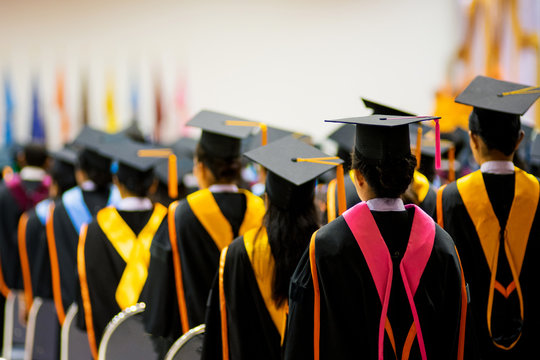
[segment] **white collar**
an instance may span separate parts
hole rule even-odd
[[[153,209],[153,205],[150,199],[145,197],[128,197],[120,199],[116,206],[117,210],[122,211],[141,211]]]
[[[22,180],[29,181],[41,181],[45,178],[46,174],[45,170],[41,168],[33,166],[26,166],[21,169],[20,173],[20,177]]]
[[[93,181],[89,180],[85,180],[81,185],[80,183],[80,188],[84,191],[94,191],[97,187],[95,183]]]
[[[372,211],[379,211],[383,212],[392,211],[405,211],[403,200],[400,198],[375,198],[367,201],[368,208]]]
[[[484,173],[497,174],[501,175],[506,174],[514,174],[514,164],[510,161],[487,161],[482,164],[480,168],[481,172]]]
[[[235,193],[239,190],[237,185],[233,184],[216,184],[212,185],[208,188],[211,192],[216,193],[231,192]]]

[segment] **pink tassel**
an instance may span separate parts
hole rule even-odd
[[[436,140],[435,147],[435,167],[437,170],[440,169],[441,165],[441,159],[440,138],[440,132],[439,119],[434,119],[435,123],[435,136]]]

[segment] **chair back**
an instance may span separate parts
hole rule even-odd
[[[169,350],[165,356],[165,360],[200,360],[202,353],[202,349],[204,337],[205,328],[205,324],[203,324],[198,326],[191,329],[177,340],[175,342]]]

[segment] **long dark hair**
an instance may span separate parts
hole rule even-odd
[[[268,206],[263,221],[267,231],[268,239],[275,262],[275,266],[272,284],[272,298],[278,307],[288,300],[289,281],[302,255],[309,243],[311,236],[319,227],[319,218],[313,197],[309,201],[293,205],[287,209],[283,209],[272,204],[271,200],[268,198]]]

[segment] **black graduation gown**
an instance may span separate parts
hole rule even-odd
[[[378,334],[382,305],[373,279],[364,256],[344,218],[340,216],[333,222],[324,226],[317,232],[315,242],[315,254],[320,294],[320,359],[352,359],[357,358],[378,359]],[[432,250],[421,278],[414,299],[420,321],[428,359],[457,359],[462,296],[461,268],[452,240],[446,232],[437,226]],[[291,280],[288,321],[284,349],[284,359],[314,358],[314,291],[310,265],[309,248],[302,258]],[[397,266],[401,260],[408,240],[413,214],[410,208],[405,212],[371,212],[392,257],[394,275],[399,273]],[[398,355],[401,359],[401,348],[412,322],[411,312],[403,290],[403,283],[400,276],[393,276],[388,315],[393,328]],[[395,358],[387,335],[385,335],[384,356],[389,359]],[[410,355],[410,359],[420,359],[418,341],[416,337]]]
[[[537,352],[537,342],[540,337],[540,291],[536,280],[540,271],[540,265],[536,256],[540,251],[540,216],[538,208],[524,211],[534,216],[529,235],[519,279],[523,296],[524,319],[521,337],[515,346],[509,350],[503,350],[496,347],[491,340],[488,330],[487,321],[487,307],[491,272],[486,260],[477,232],[458,189],[457,183],[453,182],[440,190],[438,195],[442,201],[442,222],[455,241],[462,262],[466,280],[469,285],[470,295],[470,310],[471,314],[467,325],[467,345],[466,350],[471,353],[471,358],[482,359],[524,359]],[[515,175],[504,175],[482,174],[490,203],[485,206],[492,206],[500,224],[506,224],[512,202],[514,201]],[[511,280],[508,276],[508,261],[501,250],[498,257],[499,266],[497,272],[497,280],[504,284]],[[508,314],[519,311],[519,304],[515,303],[515,290],[510,299],[514,297],[513,303],[508,310]],[[497,312],[494,307],[493,320],[494,324],[497,317]],[[501,296],[496,290],[494,300]],[[506,281],[500,278],[506,276]]]
[[[181,263],[182,278],[188,316],[189,329],[204,323],[208,295],[218,268],[220,251],[191,208],[186,198],[179,201],[174,213],[178,251]],[[147,306],[144,314],[146,330],[155,336],[168,339],[168,343],[180,337],[183,332],[177,294],[177,284],[173,261],[173,253],[170,242],[169,232],[161,232],[152,244],[149,271],[149,278],[143,296]],[[225,193],[212,193],[221,212],[232,228],[234,237],[238,236],[247,208],[246,196],[241,193]],[[264,211],[263,201],[259,198],[255,209],[260,225]]]
[[[424,194],[418,198],[418,206],[434,219],[436,215],[436,189],[429,182],[423,192]],[[361,201],[356,191],[351,174],[352,171],[345,173],[344,180],[347,210]],[[338,208],[337,185],[331,185],[329,189],[327,206],[331,206],[332,201],[330,200],[333,196],[333,202],[335,209],[335,218],[338,214]],[[415,171],[415,178],[412,182],[423,183],[418,185],[420,187],[426,186],[427,178],[422,174]],[[332,216],[328,217],[328,209],[327,211],[327,215],[324,219],[325,223],[332,219]],[[335,179],[331,181],[335,184]]]
[[[273,320],[262,296],[256,276],[242,236],[233,241],[227,250],[223,276],[224,291],[226,303],[229,359],[281,359],[281,336]],[[202,360],[222,359],[222,341],[219,284],[216,280],[212,289],[208,304]],[[252,256],[257,256],[256,251]]]
[[[77,270],[77,246],[79,239],[79,235],[68,215],[67,211],[62,201],[56,202],[53,214],[54,239],[56,254],[55,258],[53,259],[54,254],[50,247],[50,242],[53,240],[48,238],[51,266],[58,266],[59,280],[62,299],[63,312],[67,312],[70,305],[78,299],[79,295],[79,282]],[[109,199],[109,191],[83,191],[83,198],[93,218],[99,210],[106,206]],[[58,299],[55,300],[58,309]],[[53,262],[57,259],[57,265]]]
[[[23,289],[22,275],[21,272],[17,233],[19,219],[23,212],[30,208],[21,208],[21,206],[5,183],[1,183],[0,188],[0,257],[4,279],[7,286],[11,289]],[[27,181],[23,180],[21,183],[22,187],[25,191],[33,192],[43,185],[41,181]]]
[[[95,218],[88,226],[84,245],[85,285],[88,292],[92,315],[93,335],[89,330],[87,313],[85,313],[85,325],[90,337],[94,336],[96,346],[98,346],[106,326],[112,318],[123,310],[118,303],[115,296],[119,284],[126,267],[126,263],[106,235]],[[146,210],[142,211],[117,211],[126,224],[130,227],[134,234],[138,235],[150,219],[153,210]],[[167,232],[166,215],[160,224],[155,236],[161,232]],[[85,309],[84,296],[78,299],[79,303],[79,309]],[[79,267],[82,265],[79,260]]]

